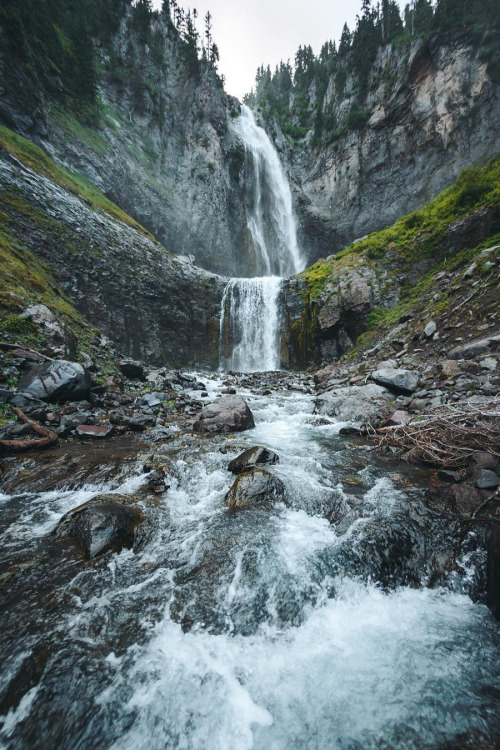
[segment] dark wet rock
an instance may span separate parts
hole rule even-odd
[[[114,432],[113,426],[97,425],[91,425],[79,424],[76,429],[76,434],[81,437],[88,438],[100,439],[104,439],[112,436]]]
[[[399,393],[412,393],[416,391],[420,377],[418,372],[416,371],[402,369],[382,368],[371,373],[371,378],[377,383]]]
[[[21,380],[18,387],[21,393],[42,401],[63,403],[67,401],[77,401],[90,398],[91,381],[90,376],[83,366],[77,363],[59,360],[33,366]]]
[[[457,484],[434,486],[429,488],[426,492],[426,501],[430,507],[442,513],[457,515],[468,518],[474,513],[483,501],[483,497],[478,488],[466,483],[457,483]]]
[[[273,465],[279,462],[279,456],[271,450],[260,446],[255,446],[243,452],[229,463],[228,468],[233,474],[238,474],[247,469],[260,465]]]
[[[8,389],[0,388],[0,405],[3,404],[9,403],[14,395],[14,393]]]
[[[146,371],[144,365],[140,362],[132,360],[123,360],[119,362],[118,366],[122,374],[126,377],[130,379],[137,379],[143,381],[146,379]]]
[[[15,393],[10,400],[10,404],[19,408],[31,415],[35,410],[46,409],[46,404],[42,400],[32,397],[28,394],[20,393]]]
[[[137,432],[141,432],[147,429],[155,426],[156,422],[156,417],[145,414],[134,414],[133,416],[126,419],[124,425],[133,431]]]
[[[450,483],[457,483],[462,481],[463,477],[461,473],[456,471],[448,470],[444,469],[440,469],[437,475],[440,480]]]
[[[125,548],[132,548],[136,538],[136,529],[144,520],[144,514],[138,506],[131,504],[132,499],[126,496],[114,495],[102,495],[70,511],[62,517],[53,533],[56,538],[61,539],[71,538],[77,540],[89,558],[94,558],[108,551],[119,552]]]
[[[475,476],[475,486],[480,489],[496,489],[500,484],[500,478],[493,470],[483,468],[479,469]]]
[[[218,399],[204,407],[199,415],[199,419],[194,425],[194,430],[198,432],[213,433],[226,433],[242,431],[255,427],[253,415],[246,402],[241,397],[229,397]]]
[[[237,477],[225,498],[226,505],[232,510],[256,505],[257,504],[272,504],[276,502],[286,502],[286,497],[285,488],[281,480],[265,469],[256,468],[248,471],[244,471]]]
[[[500,524],[493,528],[488,538],[487,553],[487,604],[494,616],[500,621]]]
[[[226,387],[222,389],[222,393],[224,394],[231,395],[235,395],[237,392],[235,388],[233,387]]]
[[[478,451],[472,454],[471,459],[471,463],[474,469],[487,469],[498,472],[498,470],[500,467],[500,459],[490,453]]]
[[[354,427],[344,427],[339,430],[339,435],[346,437],[359,437],[363,436],[363,432],[360,428]]]

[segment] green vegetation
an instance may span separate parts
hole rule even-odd
[[[93,183],[83,176],[69,171],[55,164],[45,152],[35,144],[5,127],[0,126],[0,147],[5,149],[19,160],[42,176],[47,178],[70,192],[79,196],[90,202],[93,206],[146,235],[151,237],[148,231],[106,197]]]
[[[464,170],[458,179],[435,199],[420,210],[404,217],[391,227],[381,231],[373,233],[326,260],[320,260],[300,275],[306,280],[310,299],[315,300],[321,295],[326,285],[338,276],[340,269],[345,266],[354,267],[358,265],[377,267],[377,261],[386,260],[389,256],[395,259],[400,270],[424,258],[435,258],[437,264],[445,252],[442,247],[448,226],[455,221],[470,214],[477,209],[500,205],[500,159],[492,159],[483,167],[472,167]]]
[[[467,3],[457,0],[414,0],[406,6],[402,17],[396,0],[383,0],[375,4],[374,0],[362,0],[361,12],[357,17],[355,29],[351,32],[345,23],[338,47],[334,41],[326,41],[317,57],[310,46],[299,47],[293,64],[281,62],[272,73],[270,66],[257,69],[255,90],[245,97],[246,104],[261,107],[265,116],[277,118],[284,133],[293,139],[301,138],[312,131],[312,145],[316,146],[333,143],[348,132],[363,128],[370,114],[363,107],[369,90],[382,83],[389,89],[395,82],[401,72],[393,70],[387,60],[383,70],[376,70],[374,66],[379,50],[386,45],[402,46],[407,55],[401,55],[407,62],[410,43],[415,37],[465,28],[484,30],[484,25],[500,23],[500,4],[495,0],[471,0]],[[494,50],[486,47],[482,54],[488,64],[488,73],[493,81],[500,81],[500,64],[494,55]],[[347,94],[351,100],[350,108],[337,123],[335,116],[336,104],[346,96],[346,83],[348,79],[353,82]],[[332,91],[331,82],[336,86]]]
[[[308,346],[314,341],[315,332],[305,318],[316,315],[330,294],[340,292],[339,278],[348,279],[349,272],[362,273],[370,268],[372,279],[376,278],[382,301],[379,306],[371,310],[364,321],[365,332],[358,337],[355,347],[346,356],[351,359],[359,351],[372,345],[385,333],[395,327],[403,315],[410,315],[415,321],[446,318],[446,325],[465,324],[462,318],[474,304],[475,319],[479,320],[498,309],[498,271],[496,265],[500,251],[500,159],[495,158],[482,167],[474,167],[464,170],[456,182],[423,208],[404,217],[390,228],[374,233],[350,246],[338,254],[319,261],[298,276],[305,281],[303,316],[296,331],[292,331],[296,346],[300,351],[299,361],[312,361],[311,352],[302,352],[305,340]],[[475,229],[468,234],[468,219],[473,222],[474,212],[495,207],[497,219],[492,221],[490,235],[478,244]],[[449,228],[460,219],[460,243],[463,249],[450,251]],[[489,258],[478,259],[482,249],[499,246]],[[399,301],[394,305],[392,291],[397,283],[399,287]],[[465,307],[457,302],[457,294],[460,300],[474,300]],[[424,270],[420,270],[418,263],[423,260],[427,261]],[[445,280],[454,278],[452,285]],[[391,301],[384,306],[384,298]]]

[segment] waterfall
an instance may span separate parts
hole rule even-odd
[[[280,369],[280,320],[279,303],[281,296],[282,278],[298,273],[304,266],[297,240],[297,228],[288,180],[275,148],[264,129],[258,126],[250,109],[243,104],[241,114],[235,124],[235,128],[243,142],[245,150],[247,224],[255,253],[256,277],[249,279],[231,279],[226,286],[221,306],[220,323],[220,368],[249,372]]]

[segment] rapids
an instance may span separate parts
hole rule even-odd
[[[338,435],[340,424],[315,418],[307,385],[291,386],[267,396],[239,389],[255,413],[256,429],[236,436],[202,438],[186,432],[160,446],[137,445],[135,460],[125,462],[116,477],[97,471],[92,483],[79,484],[70,475],[65,486],[52,487],[32,471],[38,490],[0,497],[0,525],[3,541],[0,712],[0,746],[6,750],[27,748],[175,750],[406,749],[492,746],[500,740],[499,629],[486,608],[466,596],[485,559],[466,544],[456,565],[436,577],[428,545],[439,556],[448,550],[447,521],[442,521],[421,503],[423,476],[406,466],[383,464],[372,451],[354,447]],[[86,563],[73,559],[69,551],[57,557],[45,548],[47,536],[63,513],[105,490],[138,496],[149,521],[137,548]],[[223,499],[233,479],[226,464],[243,449],[257,443],[277,451],[281,461],[271,469],[285,482],[290,505],[228,513]],[[145,456],[163,453],[171,463],[170,488],[158,499],[147,501]],[[380,556],[376,527],[413,539],[391,558],[390,547]],[[220,391],[221,381],[203,375],[210,398]]]

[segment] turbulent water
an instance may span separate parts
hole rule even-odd
[[[256,418],[256,430],[233,437],[207,439],[184,435],[154,450],[172,460],[170,488],[154,505],[142,500],[148,523],[138,548],[77,565],[69,553],[61,559],[44,554],[45,539],[63,513],[106,489],[135,495],[145,483],[142,462],[125,466],[122,476],[112,480],[96,471],[94,484],[1,498],[4,568],[1,574],[8,601],[2,605],[0,709],[0,746],[9,750],[25,748],[183,750],[397,749],[492,747],[500,740],[499,628],[484,605],[474,604],[464,593],[475,573],[471,555],[464,557],[457,570],[431,589],[424,548],[430,544],[437,558],[445,552],[449,524],[425,509],[411,477],[381,467],[372,453],[353,450],[338,436],[339,424],[324,424],[312,415],[312,397],[292,390],[268,397],[245,393]],[[226,464],[244,448],[256,444],[268,446],[281,456],[273,471],[284,481],[290,505],[229,514],[223,501],[233,479]],[[376,529],[398,534],[398,553],[385,540],[380,554]],[[220,390],[217,382],[205,380],[210,397]]]
[[[251,279],[231,279],[226,288],[221,307],[220,327],[221,355],[220,360],[221,368],[246,372],[280,369],[281,318],[280,314],[281,278],[297,274],[304,266],[297,240],[297,229],[289,183],[274,146],[264,129],[258,126],[250,109],[242,104],[242,110],[235,127],[243,142],[246,154],[247,216],[248,227],[256,256],[256,277]]]

